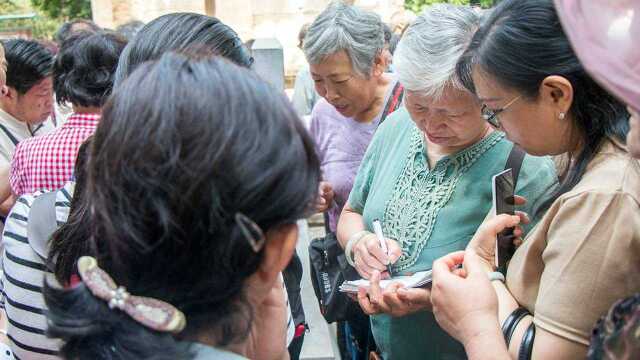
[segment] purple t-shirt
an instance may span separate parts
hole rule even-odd
[[[320,160],[323,180],[330,183],[335,193],[334,202],[328,212],[330,230],[336,231],[337,222],[340,214],[349,197],[358,169],[370,142],[379,124],[383,109],[371,123],[360,123],[352,118],[344,117],[322,97],[314,107],[311,114],[310,132],[314,140],[318,156]],[[384,102],[386,104],[397,81],[393,79],[387,89]]]

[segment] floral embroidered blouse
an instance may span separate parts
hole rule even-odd
[[[434,260],[453,251],[463,250],[492,207],[491,177],[503,170],[513,145],[501,132],[494,132],[475,144],[455,154],[443,158],[429,169],[423,135],[411,119],[405,108],[396,111],[377,131],[360,166],[349,200],[350,207],[362,214],[366,228],[371,229],[372,220],[381,219],[384,235],[400,242],[404,255],[392,266],[396,275],[430,269]],[[382,315],[372,316],[372,328],[377,345],[382,349],[384,359],[465,359],[463,347],[440,329],[431,313],[426,311],[399,318]],[[529,203],[522,210],[530,214],[544,201],[546,195],[558,181],[553,161],[546,157],[533,157],[527,155],[524,160],[517,183],[516,193],[527,198]]]

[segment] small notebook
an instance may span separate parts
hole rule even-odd
[[[396,276],[390,279],[382,280],[380,282],[381,289],[384,289],[392,283],[401,283],[404,287],[411,288],[415,288],[424,287],[432,282],[432,271],[430,270],[425,271],[417,272],[409,276]],[[350,293],[357,293],[359,287],[370,288],[370,280],[360,279],[353,281],[345,281],[339,288],[341,292]]]

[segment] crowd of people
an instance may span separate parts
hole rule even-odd
[[[342,359],[632,359],[640,357],[640,166],[640,54],[632,42],[640,33],[640,6],[631,1],[504,0],[489,10],[449,4],[430,5],[397,35],[375,13],[337,0],[301,30],[299,46],[309,63],[299,73],[292,102],[254,73],[251,52],[231,27],[216,18],[192,13],[171,13],[144,24],[134,21],[111,31],[86,20],[69,21],[56,34],[54,46],[23,38],[3,41],[0,47],[0,212],[4,217],[0,305],[6,324],[6,341],[16,359],[298,359],[305,329],[300,299],[297,221],[319,212],[325,214],[326,228],[338,240],[347,263],[367,282],[350,301],[358,309],[337,323]],[[515,167],[516,213],[494,215],[491,178],[510,166]],[[496,238],[510,227],[516,249],[506,268],[496,269]],[[396,281],[382,287],[382,280],[432,269],[433,281],[426,287],[408,288]],[[588,10],[602,12],[603,20],[591,24]],[[373,230],[376,219],[381,222],[385,241]]]

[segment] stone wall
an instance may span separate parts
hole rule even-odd
[[[173,12],[189,11],[216,16],[235,29],[243,40],[274,37],[282,43],[284,51],[286,74],[291,77],[305,61],[302,53],[297,47],[297,38],[299,30],[304,23],[311,22],[326,6],[331,0],[92,0],[92,8],[95,21],[101,26],[112,28],[131,20],[140,20],[144,22],[148,22],[161,15]],[[367,9],[375,11],[380,14],[384,21],[389,22],[403,11],[403,0],[351,0],[357,5]]]

